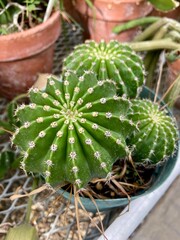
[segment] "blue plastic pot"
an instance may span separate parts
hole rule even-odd
[[[177,149],[175,153],[165,161],[162,165],[155,168],[155,170],[153,174],[153,182],[150,188],[139,192],[136,196],[132,196],[130,200],[133,200],[150,193],[157,189],[160,185],[162,185],[171,173],[175,165],[178,158],[178,153],[180,146],[180,142],[177,147]],[[105,211],[118,207],[123,207],[127,205],[128,203],[128,199],[126,198],[119,198],[117,199],[107,199],[103,200],[99,199],[95,199],[96,204],[100,212],[101,211]],[[90,198],[79,197],[86,210],[92,212],[97,212],[97,209],[95,205],[91,200]],[[143,98],[154,99],[154,93],[150,90],[147,88],[145,86],[140,96]],[[67,199],[71,201],[71,203],[74,203],[74,196],[71,197],[69,192],[67,192],[63,190],[59,190],[60,195],[61,194]],[[169,115],[173,116],[172,115],[172,114],[168,108]]]

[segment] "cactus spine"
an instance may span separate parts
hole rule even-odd
[[[78,188],[83,188],[93,177],[105,177],[111,170],[112,165],[118,157],[123,157],[127,155],[129,151],[125,141],[126,136],[134,129],[134,124],[126,118],[127,112],[129,108],[129,101],[123,97],[116,96],[116,88],[113,81],[98,81],[93,73],[89,71],[82,76],[78,77],[69,71],[64,74],[64,80],[50,77],[45,90],[41,91],[35,88],[30,89],[30,97],[31,103],[28,105],[22,105],[16,110],[16,114],[21,123],[21,127],[17,129],[12,139],[13,143],[19,146],[23,152],[22,168],[29,172],[37,172],[42,174],[45,178],[47,183],[53,186],[66,182],[76,184]]]
[[[117,41],[113,40],[106,44],[103,40],[99,44],[93,41],[88,41],[84,44],[78,45],[75,49],[64,61],[63,68],[65,71],[68,69],[74,70],[79,76],[84,74],[85,71],[89,70],[93,70],[97,75],[98,80],[112,79],[117,82],[118,93],[120,96],[124,95],[128,97],[133,98],[137,96],[140,91],[142,86],[144,82],[144,70],[142,62],[140,58],[131,48],[124,44],[121,44]]]
[[[178,137],[177,128],[171,117],[167,115],[166,111],[159,110],[160,106],[146,99],[141,100],[139,99],[132,100],[132,105],[128,115],[131,120],[138,125],[139,130],[134,132],[129,138],[128,143],[133,147],[134,151],[132,152],[133,160],[136,162],[144,163],[155,164],[171,155],[175,151],[176,141]]]

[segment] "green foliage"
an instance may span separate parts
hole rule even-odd
[[[178,1],[174,0],[148,0],[157,10],[164,11],[170,11],[177,7],[178,5],[179,7],[179,5]]]
[[[174,81],[170,87],[167,91],[167,93],[164,99],[164,100],[168,105],[169,107],[173,107],[175,103],[178,100],[176,99],[180,99],[180,73],[179,75]]]
[[[134,162],[155,164],[171,155],[175,151],[176,142],[178,137],[177,128],[175,125],[175,121],[169,116],[165,110],[160,110],[160,106],[146,99],[141,100],[139,99],[132,100],[132,105],[128,115],[131,120],[138,125],[138,131],[131,134],[127,143],[130,144],[133,150],[132,155]]]
[[[13,132],[16,125],[17,127],[18,125],[17,121],[14,117],[14,113],[16,106],[17,108],[17,103],[13,101],[9,103],[6,108],[7,115],[7,119],[3,121],[4,120],[0,120],[0,135],[1,135],[7,132]]]
[[[4,26],[0,27],[0,35],[6,35],[10,33],[12,33],[12,31],[10,31],[5,27],[7,26]],[[1,21],[1,20],[0,19],[0,21]]]
[[[28,105],[22,105],[17,108],[16,113],[17,117],[20,121],[21,127],[16,129],[12,139],[14,144],[18,145],[21,149],[23,153],[23,160],[21,164],[22,168],[28,171],[40,173],[45,177],[47,183],[53,186],[67,182],[76,184],[78,188],[84,187],[93,177],[106,177],[111,171],[113,163],[120,157],[124,157],[130,152],[125,141],[127,135],[134,130],[135,126],[126,116],[130,104],[128,100],[123,97],[117,97],[115,83],[111,80],[103,81],[98,81],[95,75],[92,71],[86,71],[86,73],[79,77],[68,70],[63,76],[63,80],[50,77],[45,90],[41,91],[35,88],[30,89],[30,97],[31,103]]]
[[[35,26],[43,21],[43,18],[46,11],[46,9],[48,2],[43,0],[44,1],[36,0],[26,0],[8,1],[4,1],[0,0],[0,35],[4,35],[19,31],[25,30]]]
[[[1,152],[0,155],[0,179],[3,179],[6,174],[11,167],[12,169],[12,166],[15,160],[15,153],[12,151],[4,151],[6,152]]]
[[[160,17],[156,17],[150,16],[148,17],[144,17],[136,19],[131,20],[126,22],[123,24],[121,22],[121,24],[114,27],[112,31],[117,34],[118,34],[124,31],[128,30],[132,28],[146,25],[147,27],[147,24],[151,24],[155,22],[160,19]]]
[[[0,135],[1,135],[8,132],[13,132],[16,126],[17,128],[18,126],[18,122],[16,118],[14,118],[14,114],[15,110],[17,107],[17,103],[16,99],[12,100],[7,106],[5,112],[6,110],[7,116],[5,120],[0,120]],[[19,99],[21,95],[19,95],[18,98]]]
[[[80,77],[85,71],[90,70],[94,71],[97,75],[98,80],[112,79],[117,82],[118,93],[121,97],[122,95],[133,98],[137,96],[140,91],[142,86],[144,82],[144,75],[145,75],[142,61],[140,57],[128,46],[126,44],[122,44],[117,41],[113,40],[106,44],[103,40],[99,44],[94,41],[88,41],[84,44],[78,45],[72,53],[64,60],[63,68],[66,72],[67,69],[74,70]]]
[[[5,240],[18,240],[16,239],[21,240],[38,240],[39,238],[38,239],[38,234],[35,227],[30,225],[30,224],[25,223],[25,224],[20,225],[13,228],[9,228],[11,229],[8,231],[7,237],[6,235]]]
[[[40,0],[24,0],[24,3],[27,7],[27,11],[30,12],[35,11],[39,6],[41,2]]]
[[[19,122],[18,121],[14,116],[15,109],[17,108],[17,104],[19,99],[25,96],[22,94],[17,97],[8,104],[5,110],[6,114],[6,119],[2,120],[0,120],[0,132],[1,140],[4,139],[8,139],[9,137],[9,133],[14,134],[12,133],[16,130],[14,129],[19,126]],[[7,149],[1,149],[0,158],[0,179],[3,179],[4,177],[10,169],[15,169],[19,167],[20,165],[20,158],[18,158],[17,153],[16,151],[9,147],[7,151]]]

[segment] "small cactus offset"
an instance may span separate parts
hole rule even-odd
[[[169,156],[174,152],[178,136],[178,132],[175,123],[171,117],[167,115],[167,111],[160,110],[160,106],[156,103],[151,102],[150,100],[144,99],[143,100],[137,99],[133,99],[131,109],[129,113],[129,117],[134,123],[138,124],[138,132],[134,131],[132,135],[129,138],[129,143],[134,150],[132,153],[133,160],[136,162],[143,163],[155,164],[159,162]]]
[[[122,44],[117,41],[113,40],[106,44],[103,40],[99,44],[92,40],[87,42],[84,44],[78,45],[72,53],[64,60],[63,67],[64,71],[70,69],[75,71],[79,76],[84,74],[85,70],[93,70],[97,75],[98,80],[112,79],[117,82],[118,93],[120,96],[124,95],[128,97],[132,98],[136,97],[141,90],[145,77],[144,69],[143,64],[141,59],[128,45]]]
[[[30,97],[31,103],[28,105],[22,105],[17,108],[16,114],[21,123],[21,127],[17,129],[12,138],[13,143],[19,146],[23,152],[23,159],[21,165],[23,169],[29,172],[41,173],[45,178],[46,182],[53,186],[65,183],[71,183],[77,185],[78,188],[83,188],[93,177],[106,177],[111,171],[112,166],[118,157],[123,157],[130,153],[125,141],[126,136],[135,128],[133,123],[126,118],[129,107],[129,101],[123,97],[116,96],[116,88],[113,81],[98,81],[93,73],[89,71],[82,76],[78,77],[73,73],[67,71],[64,75],[63,80],[51,76],[48,80],[46,88],[44,92],[33,87],[30,91]]]

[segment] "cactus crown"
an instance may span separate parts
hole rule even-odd
[[[41,91],[35,88],[30,89],[30,97],[31,103],[28,105],[21,105],[15,112],[21,123],[21,127],[17,129],[12,139],[13,143],[21,147],[23,153],[22,168],[28,171],[42,173],[48,183],[54,186],[66,182],[76,184],[78,188],[83,188],[93,177],[105,177],[111,170],[112,165],[118,157],[123,157],[127,155],[129,151],[125,141],[126,137],[134,128],[134,124],[126,118],[127,112],[129,108],[129,101],[123,97],[116,96],[116,88],[113,81],[98,81],[95,75],[89,71],[82,76],[78,77],[69,71],[64,74],[64,80],[50,77],[45,90]]]
[[[140,91],[142,86],[144,82],[144,69],[142,61],[138,55],[128,46],[124,44],[121,44],[117,41],[113,40],[106,44],[103,40],[99,44],[93,41],[88,41],[84,44],[78,45],[75,49],[64,61],[63,68],[65,71],[68,69],[74,70],[79,76],[83,75],[85,71],[89,70],[93,70],[97,75],[98,80],[112,79],[117,82],[118,93],[120,96],[124,95],[128,97],[133,98],[137,96]]]
[[[134,147],[133,156],[133,160],[137,162],[155,164],[169,156],[174,152],[176,144],[175,143],[178,137],[177,128],[171,117],[167,115],[167,112],[159,109],[160,106],[146,99],[141,100],[139,99],[132,100],[132,105],[128,115],[131,120],[138,125],[139,130],[133,132],[129,138],[128,144]]]

